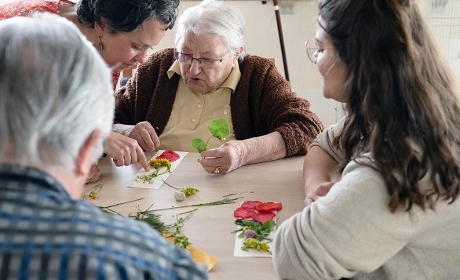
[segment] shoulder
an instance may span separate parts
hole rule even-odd
[[[246,55],[243,61],[239,63],[241,74],[241,78],[240,83],[243,84],[254,85],[258,87],[261,85],[271,87],[283,87],[290,92],[290,86],[288,81],[281,75],[276,66],[274,62],[267,58],[262,57],[254,55]]]
[[[244,59],[240,64],[240,69],[244,70],[245,69],[252,69],[265,70],[273,68],[276,68],[274,62],[267,58],[262,57],[255,55],[249,55],[247,54]]]
[[[174,49],[172,48],[163,48],[165,49],[161,49],[154,52],[150,55],[147,61],[147,63],[154,61],[167,61],[172,62],[175,60],[174,57]]]
[[[147,61],[139,66],[138,70],[142,71],[143,70],[151,71],[153,69],[161,69],[162,72],[164,68],[165,69],[168,70],[169,68],[173,63],[175,59],[174,56],[174,49],[172,48],[164,48],[166,49],[161,49],[154,52],[148,57]]]
[[[17,1],[9,3],[4,5],[0,5],[0,20],[5,19],[16,16],[29,16],[35,12],[47,12],[57,14],[59,13],[59,6],[60,0],[30,0],[28,1]]]
[[[333,143],[335,138],[337,138],[342,132],[345,124],[346,116],[345,116],[337,123],[328,127],[321,132],[315,139],[310,146],[318,146],[330,155],[335,161],[339,163],[343,162],[345,156],[344,152],[340,147],[336,147]]]

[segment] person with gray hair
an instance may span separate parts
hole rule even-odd
[[[322,123],[314,113],[309,110],[310,104],[307,100],[296,96],[290,89],[290,83],[281,76],[274,63],[268,59],[253,55],[246,55],[244,44],[244,19],[242,14],[236,7],[217,0],[205,0],[198,5],[187,9],[178,19],[175,48],[161,50],[152,54],[147,61],[139,67],[136,73],[123,88],[116,92],[115,122],[113,130],[137,140],[143,148],[171,149],[191,152],[196,151],[191,145],[192,139],[210,136],[208,128],[209,121],[216,118],[222,118],[230,124],[230,132],[223,142],[216,138],[211,138],[207,144],[208,149],[202,152],[199,162],[208,173],[225,174],[243,165],[274,160],[290,156],[306,154],[308,146],[323,128]]]
[[[109,68],[90,43],[71,22],[59,16],[48,14],[37,14],[32,17],[16,17],[0,21],[0,103],[0,237],[0,279],[9,279],[150,279],[207,279],[206,268],[193,262],[188,252],[172,244],[145,223],[119,216],[105,214],[96,207],[80,198],[91,165],[102,152],[104,142],[111,130],[114,108],[114,100]]]

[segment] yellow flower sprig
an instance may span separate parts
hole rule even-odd
[[[163,182],[168,186],[183,193],[186,197],[188,197],[197,193],[199,190],[193,187],[179,188],[175,187],[168,183],[164,180],[162,179]]]
[[[97,198],[100,191],[102,190],[103,184],[104,181],[102,180],[101,182],[95,185],[95,186],[88,190],[84,192],[82,192],[81,197],[82,200],[85,200],[89,198],[94,200],[95,199]]]
[[[152,173],[145,175],[136,176],[136,182],[138,179],[143,180],[143,183],[153,183],[153,182],[157,177],[167,173],[170,172],[171,166],[171,164],[169,160],[164,158],[161,158],[157,159],[153,159],[149,160],[148,164],[154,168],[154,170]],[[159,171],[164,167],[167,168],[162,172]]]
[[[271,254],[270,250],[270,246],[267,243],[267,242],[256,240],[258,239],[252,238],[245,238],[242,245],[241,249],[245,251],[248,251],[248,249],[254,249],[258,251],[263,251],[267,252]]]

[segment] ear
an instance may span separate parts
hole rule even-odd
[[[244,46],[240,46],[237,51],[237,52],[235,56],[235,61],[237,61],[242,53],[243,53],[244,49]]]
[[[238,56],[238,57],[242,54],[244,50],[244,46],[240,46],[238,50],[238,54],[237,52]]]
[[[99,130],[94,130],[90,135],[83,144],[80,149],[79,152],[76,162],[76,171],[77,175],[86,177],[90,170],[92,163],[93,165],[92,159],[93,151],[95,146],[98,142],[101,136],[101,131]]]
[[[105,18],[101,16],[100,19],[100,23],[99,23],[96,21],[95,20],[94,27],[94,28],[96,32],[96,34],[100,35],[101,34],[104,32],[106,24],[106,20]]]

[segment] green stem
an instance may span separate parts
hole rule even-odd
[[[179,215],[183,215],[187,214],[192,213],[198,210],[198,208],[188,211],[177,214]]]
[[[175,187],[168,183],[163,179],[161,179],[166,185],[170,187],[179,191],[181,191],[181,189]]]
[[[119,203],[107,206],[102,206],[99,208],[105,209],[121,205],[137,201],[141,200],[144,198],[139,198],[134,200],[133,200]]]
[[[205,145],[205,150],[207,150],[207,145],[212,137],[214,137],[212,135],[212,133],[206,142]]]
[[[190,205],[186,205],[174,207],[165,208],[155,209],[147,211],[145,212],[152,212],[166,210],[176,209],[190,207],[195,207],[210,206],[227,204],[234,203],[238,199],[242,198],[244,197],[240,197],[236,198],[225,198],[221,200],[211,202],[207,203],[196,204]]]

